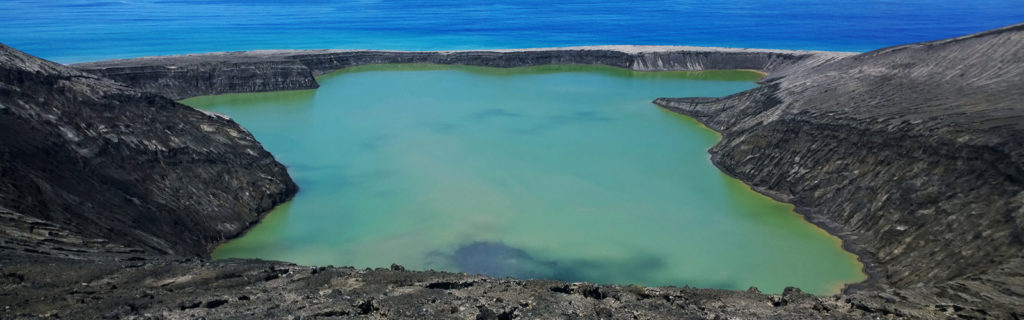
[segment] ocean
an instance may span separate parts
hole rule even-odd
[[[277,208],[245,236],[219,247],[213,256],[277,259],[300,263],[384,267],[394,261],[419,270],[429,268],[525,278],[742,289],[755,285],[770,293],[794,284],[809,292],[827,294],[864,278],[858,258],[841,248],[839,240],[803,220],[789,205],[770,200],[714,168],[705,152],[719,137],[693,120],[652,106],[650,100],[664,96],[722,96],[755,87],[755,82],[678,78],[599,67],[566,67],[516,72],[483,68],[444,67],[409,70],[392,65],[379,70],[347,70],[322,78],[319,90],[199,97],[185,103],[227,114],[247,128],[287,167],[303,190],[293,201]],[[1024,0],[990,1],[631,1],[627,2],[543,1],[276,1],[74,0],[42,1],[4,0],[0,5],[0,42],[37,56],[63,63],[157,55],[261,49],[353,49],[456,50],[621,44],[676,45],[848,51],[866,51],[893,45],[953,37],[1024,21]]]
[[[1024,21],[1024,0],[976,1],[875,0],[847,1],[770,0],[710,1],[679,0],[597,1],[540,1],[534,0],[450,1],[384,1],[380,0],[346,1],[305,0],[291,1],[243,0],[134,0],[110,1],[57,0],[3,0],[0,4],[0,42],[37,56],[63,63],[155,55],[262,49],[311,49],[316,48],[363,49],[438,50],[541,47],[613,44],[712,46],[850,51],[866,51],[893,45],[953,37]]]

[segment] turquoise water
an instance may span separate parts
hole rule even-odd
[[[216,249],[214,258],[253,257],[316,265],[349,265],[359,267],[386,267],[395,262],[412,269],[435,269],[507,276],[625,284],[672,285],[741,289],[756,286],[767,292],[779,292],[786,286],[797,286],[814,293],[835,293],[845,284],[865,279],[855,256],[842,250],[838,239],[807,223],[788,206],[758,194],[713,167],[706,150],[718,140],[717,134],[689,118],[657,108],[650,100],[663,96],[722,96],[752,88],[758,75],[749,72],[641,73],[605,67],[557,66],[505,69],[395,65],[358,67],[323,77],[319,90],[213,96],[185,100],[189,105],[226,114],[248,129],[284,164],[302,189],[294,200],[276,209],[247,234]]]
[[[894,45],[952,37],[1024,21],[1024,0],[859,0],[855,1],[773,0],[702,1],[684,0],[585,1],[492,0],[486,1],[436,0],[412,1],[374,0],[338,1],[310,0],[283,1],[247,0],[1,0],[0,9],[0,42],[42,57],[65,63],[125,57],[233,50],[313,48],[431,50],[538,47],[609,44],[645,44],[865,51]]]

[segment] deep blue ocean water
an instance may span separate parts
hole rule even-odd
[[[251,0],[133,0],[113,1],[57,0],[0,0],[0,42],[41,57],[65,63],[138,56],[238,50],[293,48],[385,49],[422,50],[507,48],[615,44],[645,44],[865,51],[893,45],[952,37],[1024,21],[1024,0],[982,0],[960,1],[936,0],[867,0],[849,1],[767,0],[709,1],[687,0],[577,1],[502,0],[475,1],[449,0],[401,1],[372,0],[352,1],[303,0],[287,1]]]

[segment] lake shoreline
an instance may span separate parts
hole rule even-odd
[[[1,115],[14,133],[3,148],[30,146],[41,153],[0,152],[17,169],[6,172],[35,172],[36,178],[4,177],[10,192],[27,196],[5,199],[0,211],[4,230],[3,283],[13,294],[0,296],[14,318],[63,317],[336,317],[340,316],[493,319],[552,315],[566,318],[665,319],[690,318],[1017,318],[1024,313],[1021,243],[1020,197],[1024,192],[1024,130],[1023,91],[1016,85],[1024,72],[1024,23],[966,36],[888,48],[841,57],[727,53],[632,54],[609,51],[431,53],[339,53],[274,60],[246,58],[240,61],[177,60],[185,64],[93,68],[119,82],[39,59],[0,44]],[[258,218],[250,204],[271,204],[289,194],[286,175],[270,176],[281,167],[250,135],[230,120],[188,108],[164,97],[280,89],[299,84],[315,86],[314,75],[348,65],[404,61],[502,65],[551,63],[564,59],[588,63],[704,69],[752,63],[748,68],[770,71],[760,87],[724,98],[665,98],[654,103],[694,118],[724,136],[711,150],[714,162],[734,177],[840,225],[880,262],[882,284],[827,297],[807,295],[794,288],[774,296],[758,292],[684,288],[651,288],[535,280],[526,281],[447,273],[406,271],[398,265],[388,269],[313,268],[278,262],[251,260],[208,261],[196,254],[223,240],[222,226],[236,227]],[[226,187],[219,171],[239,186],[251,186],[244,180],[270,182],[254,192]],[[58,126],[38,112],[85,113]],[[67,214],[43,203],[20,199],[50,199],[81,214]],[[43,182],[47,188],[12,188],[10,183]],[[38,170],[39,154],[49,154],[46,165]],[[172,186],[164,184],[168,177],[186,177]],[[231,203],[222,200],[251,196],[255,199]],[[203,146],[183,145],[178,135]],[[123,194],[125,186],[148,191]],[[176,211],[151,204],[175,204]],[[161,170],[124,170],[144,166]]]
[[[396,64],[455,65],[508,68],[565,65],[607,66],[635,71],[709,71],[730,70],[752,72],[762,75],[758,83],[858,54],[854,52],[679,46],[600,45],[596,46],[480,50],[426,51],[314,49],[310,50],[262,50],[140,57],[71,64],[73,68],[110,78],[137,88],[180,100],[200,96],[241,93],[319,89],[318,78],[353,67]],[[866,279],[856,283],[845,284],[840,293],[885,286],[879,279],[880,267],[867,254],[867,249],[838,224],[815,215],[797,205],[793,211],[811,224],[840,239],[842,249],[856,255]],[[753,191],[780,202],[791,204],[790,199],[772,191],[747,184]],[[748,183],[727,171],[716,161],[711,163],[726,175]],[[260,82],[261,86],[243,85]],[[240,237],[242,233],[219,244]]]
[[[228,115],[255,134],[264,146],[285,164],[307,194],[296,197],[288,228],[265,228],[222,246],[219,257],[271,259],[318,266],[327,264],[378,267],[398,263],[411,270],[439,269],[511,276],[654,286],[685,285],[739,290],[753,285],[765,292],[781,293],[785,286],[795,286],[813,294],[836,295],[842,286],[866,279],[857,256],[843,250],[841,241],[797,215],[792,208],[748,188],[721,188],[722,171],[710,164],[706,151],[720,139],[706,127],[693,128],[694,119],[652,107],[649,100],[663,95],[723,96],[755,87],[760,74],[749,71],[694,71],[652,72],[591,65],[552,65],[506,68],[453,65],[387,64],[344,68],[321,78],[316,98],[278,98],[289,94],[235,94],[192,98],[181,101],[191,106]],[[518,249],[544,238],[547,259],[565,264],[582,258],[601,266],[569,271],[567,266],[554,268],[535,265],[491,271],[457,268],[451,260],[447,266],[426,264],[419,257],[434,249],[451,254],[459,244],[440,240],[467,230],[458,221],[474,221],[475,211],[492,212],[494,219],[509,219],[492,233],[461,240],[461,246],[485,237],[505,240],[493,250]],[[434,210],[413,196],[393,198],[390,202],[423,208],[421,214],[443,220],[459,214],[447,227],[425,227],[395,233],[401,221],[416,218],[385,210],[360,206],[365,190],[377,187],[399,188],[416,186],[416,172],[425,170],[474,184],[474,190],[490,195],[516,192],[486,181],[534,186],[533,191],[508,198],[496,196],[502,207],[461,198],[472,191],[443,189],[454,186],[438,182],[431,191],[415,191],[466,205],[444,205]],[[378,166],[376,162],[351,164],[403,139],[373,139],[375,148],[354,148],[367,142],[355,137],[381,135],[429,137],[440,147],[463,146],[449,150],[466,156],[432,156],[414,145],[402,145],[400,157],[429,157],[435,165],[403,166],[401,160],[376,170],[405,172],[393,175],[403,183],[363,183],[328,198],[344,197],[350,201],[327,201],[317,190],[338,188],[300,178],[312,175],[306,168],[336,168],[328,172],[351,172],[329,178],[333,173],[322,173],[314,181],[346,181],[346,176]],[[401,240],[401,234],[422,232],[433,235],[368,257],[353,254],[393,240],[379,238],[350,248],[345,244],[368,236],[354,230],[340,231],[357,239],[339,243],[331,237],[300,236],[294,230],[309,229],[301,234],[322,234],[319,229],[302,225],[330,224],[333,216],[374,216],[370,221],[390,221],[372,228]],[[561,212],[579,222],[588,220],[565,207],[585,207],[609,221],[622,221],[621,212],[653,217],[624,230],[601,222],[582,225],[559,218],[532,216],[533,211]],[[615,267],[622,264],[598,256],[629,251],[619,247],[626,242],[666,263],[645,273]],[[602,155],[600,163],[632,165],[613,170],[597,170],[591,162],[567,160],[573,170],[556,165],[558,156],[548,158],[549,148]],[[693,244],[703,240],[705,248],[737,240],[733,250],[746,261],[761,261],[763,265],[751,269],[727,255],[708,254],[702,258]],[[484,162],[501,170],[532,179],[499,178],[474,169],[480,153],[505,154]],[[571,242],[569,235],[583,229],[602,234],[608,243],[600,245]],[[585,178],[571,187],[545,189],[540,181],[553,183],[580,176]],[[736,228],[694,227],[693,219],[734,223]],[[438,122],[459,122],[459,128],[438,132],[413,128],[439,126]],[[562,226],[554,230],[539,226],[521,230],[525,222],[545,220]],[[511,135],[503,130],[527,125],[548,128]],[[497,110],[516,117],[476,118],[473,114]],[[575,148],[578,140],[567,137],[586,137],[601,147]],[[648,220],[679,223],[668,233]],[[564,196],[534,204],[531,199],[560,193]],[[720,267],[694,267],[690,259],[699,259]],[[518,161],[502,162],[524,152],[534,155]],[[570,116],[584,111],[603,121]],[[622,200],[607,201],[614,196],[596,190],[615,190]],[[326,244],[336,250],[318,253],[312,248]],[[642,237],[630,236],[627,230],[650,230]],[[551,115],[561,118],[555,128],[546,123]],[[393,83],[402,83],[402,94],[394,95]],[[808,234],[802,241],[791,240],[793,233]],[[337,118],[326,125],[311,118]],[[547,142],[547,148],[536,148],[536,138]],[[530,92],[519,98],[503,93]],[[661,167],[659,175],[650,173],[651,167]],[[466,130],[473,130],[473,139],[462,135]],[[758,221],[755,228],[739,221]],[[437,82],[415,80],[436,76]],[[762,238],[758,241],[745,241],[743,236]],[[285,142],[279,136],[294,131]],[[319,216],[315,222],[300,217]],[[301,119],[285,115],[300,112]],[[510,154],[500,151],[510,148],[518,151]],[[727,185],[743,184],[732,178]],[[616,127],[608,134],[602,126]],[[694,191],[666,193],[670,189]],[[527,160],[541,156],[549,161]],[[298,132],[318,132],[311,137]],[[768,221],[747,214],[773,218]],[[410,109],[393,105],[417,105]],[[722,194],[710,190],[734,190]],[[490,145],[505,145],[492,151]],[[272,248],[291,247],[286,252]],[[349,223],[336,222],[341,229]],[[484,138],[490,143],[473,143]],[[679,118],[688,118],[680,127]]]

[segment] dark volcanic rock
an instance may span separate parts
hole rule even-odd
[[[605,65],[643,71],[729,69],[749,69],[771,71],[785,69],[801,69],[794,66],[815,64],[849,55],[849,53],[808,51],[683,47],[631,46],[596,46],[590,47],[479,51],[423,52],[355,50],[277,50],[199,54],[140,58],[76,64],[77,69],[113,79],[132,87],[178,99],[202,95],[242,92],[307,89],[319,87],[314,77],[347,67],[372,64],[415,63],[471,65],[505,68],[557,64],[578,64]]]
[[[720,99],[659,99],[655,103],[695,118],[723,134],[723,140],[711,150],[714,162],[727,172],[767,194],[796,205],[809,220],[835,231],[866,261],[875,281],[861,286],[866,289],[898,288],[895,299],[915,301],[922,304],[971,306],[1024,311],[1024,240],[1024,24],[958,38],[888,48],[841,59],[770,79],[756,89]]]
[[[770,73],[759,88],[724,98],[658,99],[656,104],[696,118],[724,135],[711,152],[716,165],[766,194],[795,204],[798,211],[845,240],[845,245],[863,258],[872,279],[835,296],[818,297],[788,287],[781,295],[764,295],[755,288],[746,291],[602,285],[541,280],[517,280],[425,271],[310,267],[254,260],[205,261],[186,257],[205,256],[209,246],[244,229],[266,210],[295,192],[283,169],[242,129],[224,117],[205,114],[158,96],[128,89],[117,83],[39,60],[0,45],[0,254],[0,316],[4,318],[276,318],[643,319],[994,318],[1024,318],[1024,221],[1024,24],[959,38],[890,48],[862,54],[700,48],[616,47],[450,52],[337,51],[271,51],[146,58],[83,64],[75,67],[173,98],[215,93],[307,88],[315,86],[312,76],[353,65],[404,62],[464,64],[504,67],[547,64],[602,64],[641,70],[757,69]],[[515,250],[470,250],[467,254],[515,255]]]
[[[0,241],[0,250],[71,256],[100,252],[136,254],[147,253],[206,256],[215,244],[241,233],[274,206],[290,198],[297,189],[283,168],[249,133],[225,116],[202,112],[160,96],[124,87],[118,83],[30,56],[0,44],[0,164]]]
[[[269,57],[265,59],[234,59],[239,54],[228,54],[229,59],[183,63],[175,62],[163,65],[143,65],[105,68],[95,70],[84,68],[82,70],[115,80],[141,90],[159,94],[176,99],[212,94],[285,90],[310,89],[319,87],[310,69],[299,62],[285,57]]]
[[[287,318],[300,319],[340,318],[383,319],[766,319],[857,319],[885,316],[884,312],[871,308],[883,302],[835,297],[817,297],[790,290],[781,295],[766,295],[754,292],[685,288],[647,288],[635,286],[600,286],[545,280],[519,280],[427,271],[421,272],[396,271],[388,269],[317,268],[254,260],[224,260],[212,262],[156,260],[127,264],[107,260],[86,263],[62,260],[50,260],[4,267],[2,272],[22,277],[12,281],[0,281],[0,308],[11,307],[1,314],[4,319],[51,317],[85,319],[110,318],[227,319]],[[944,316],[935,310],[910,315],[935,318]]]

